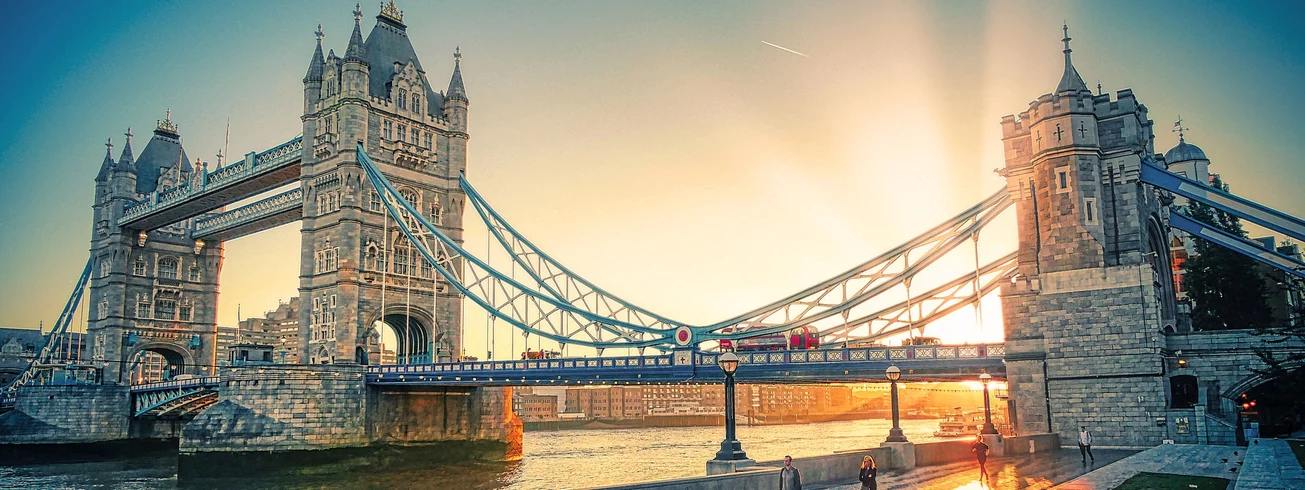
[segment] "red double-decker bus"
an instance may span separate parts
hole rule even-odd
[[[776,332],[742,339],[735,341],[721,339],[719,343],[720,351],[751,351],[784,350],[788,349],[799,350],[817,349],[820,345],[819,332],[812,326],[801,326],[784,333]],[[737,330],[731,328],[721,329],[721,333],[730,333]],[[746,332],[748,327],[737,331]]]

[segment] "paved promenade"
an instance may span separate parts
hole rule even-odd
[[[1082,464],[1078,449],[1060,449],[1027,456],[1010,458],[990,459],[986,465],[990,476],[986,486],[980,482],[977,462],[972,460],[943,465],[921,467],[902,472],[884,472],[880,474],[878,489],[883,490],[904,490],[911,489],[934,490],[977,490],[983,488],[1012,489],[1046,489],[1075,478],[1092,470],[1133,455],[1137,451],[1095,449],[1096,463]],[[818,488],[842,490],[859,490],[860,484],[846,484]]]
[[[1231,446],[1197,445],[1179,445],[1167,444],[1146,450],[1082,476],[1056,488],[1060,490],[1106,490],[1113,489],[1129,478],[1141,472],[1146,472],[1213,477],[1234,480],[1238,478],[1242,460],[1246,453],[1246,448]]]
[[[1235,485],[1235,490],[1278,490],[1305,489],[1305,472],[1286,441],[1269,439],[1260,439],[1257,444],[1249,445],[1247,458]]]

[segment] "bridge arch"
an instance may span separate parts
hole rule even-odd
[[[1150,251],[1151,264],[1159,281],[1160,318],[1162,330],[1175,331],[1177,323],[1177,315],[1176,294],[1172,271],[1171,259],[1165,227],[1161,226],[1161,218],[1153,213],[1148,216],[1147,223],[1147,244]]]
[[[359,334],[358,345],[367,347],[355,352],[355,363],[382,364],[382,344],[393,351],[393,363],[400,364],[428,363],[436,360],[436,347],[443,336],[430,311],[425,308],[402,304],[386,305],[384,312],[373,312],[368,319],[369,328]]]
[[[197,364],[191,350],[177,343],[162,341],[155,341],[136,345],[124,356],[125,368],[128,377],[127,381],[131,384],[143,383],[168,379],[183,374],[196,374]]]

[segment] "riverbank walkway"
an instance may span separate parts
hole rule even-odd
[[[1170,444],[1165,444],[1141,452],[1075,479],[1056,488],[1060,490],[1107,490],[1115,488],[1131,477],[1143,472],[1221,478],[1236,481],[1242,469],[1243,461],[1247,454],[1247,448],[1233,446]],[[1231,484],[1228,489],[1234,489]]]
[[[886,471],[880,473],[878,488],[882,490],[904,490],[911,489],[934,490],[1023,489],[1047,489],[1133,455],[1138,451],[1101,449],[1094,450],[1095,463],[1082,464],[1079,449],[1073,448],[1041,452],[1018,457],[990,459],[986,464],[989,477],[986,482],[981,482],[977,462],[972,460],[941,465],[919,467],[904,471]],[[837,490],[860,490],[860,483],[854,483],[810,488]]]

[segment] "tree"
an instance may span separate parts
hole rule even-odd
[[[1200,238],[1195,237],[1195,256],[1183,264],[1184,269],[1183,284],[1192,303],[1192,323],[1195,330],[1264,329],[1273,327],[1272,315],[1265,297],[1266,291],[1260,268],[1253,259]],[[1236,216],[1192,200],[1187,208],[1190,217],[1242,238],[1248,237]],[[1211,186],[1227,191],[1227,186],[1216,176]]]

